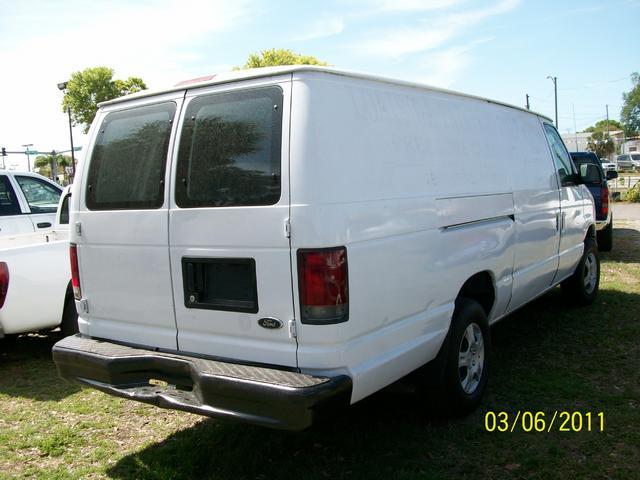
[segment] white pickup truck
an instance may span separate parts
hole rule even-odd
[[[37,232],[46,232],[52,228],[56,214],[56,210],[62,191],[62,187],[45,177],[36,173],[1,170],[0,175],[0,237],[8,235]]]
[[[47,231],[4,236],[0,237],[0,338],[21,333],[50,329],[60,325],[65,336],[77,332],[77,317],[70,282],[71,277],[68,253],[69,249],[68,215],[69,186],[61,196],[56,216],[54,228]]]

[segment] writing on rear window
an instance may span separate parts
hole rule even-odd
[[[207,207],[273,205],[279,201],[281,192],[281,163],[282,91],[278,86],[258,89],[209,95],[195,98],[188,105],[181,134],[176,177],[176,204],[181,207]]]

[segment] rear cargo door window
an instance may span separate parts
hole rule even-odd
[[[167,153],[173,119],[176,111],[176,103],[166,102],[107,114],[99,130],[90,162],[87,185],[86,200],[87,207],[92,210],[139,209],[159,209],[164,203],[164,183]]]
[[[180,140],[176,178],[176,204],[180,207],[220,207],[273,205],[279,202],[281,191],[282,90],[276,86],[257,89],[209,95],[196,98],[188,105]]]

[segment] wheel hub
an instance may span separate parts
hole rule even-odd
[[[478,387],[482,378],[484,363],[484,341],[482,331],[479,325],[475,323],[471,323],[466,329],[462,337],[459,348],[459,358],[458,367],[460,384],[464,392],[471,395]]]

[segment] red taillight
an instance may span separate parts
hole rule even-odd
[[[301,310],[301,322],[307,324],[333,324],[348,321],[348,268],[346,248],[341,246],[336,248],[316,250],[298,250],[298,273]]]
[[[72,280],[72,284],[74,296],[75,300],[81,300],[81,293],[79,273],[77,251],[77,246],[74,244],[70,244],[70,261]]]
[[[603,216],[607,216],[608,215],[609,203],[609,191],[608,187],[602,187],[601,190],[601,212]]]
[[[7,264],[4,262],[0,262],[0,308],[2,308],[4,304],[7,295],[9,283],[9,272]]]

